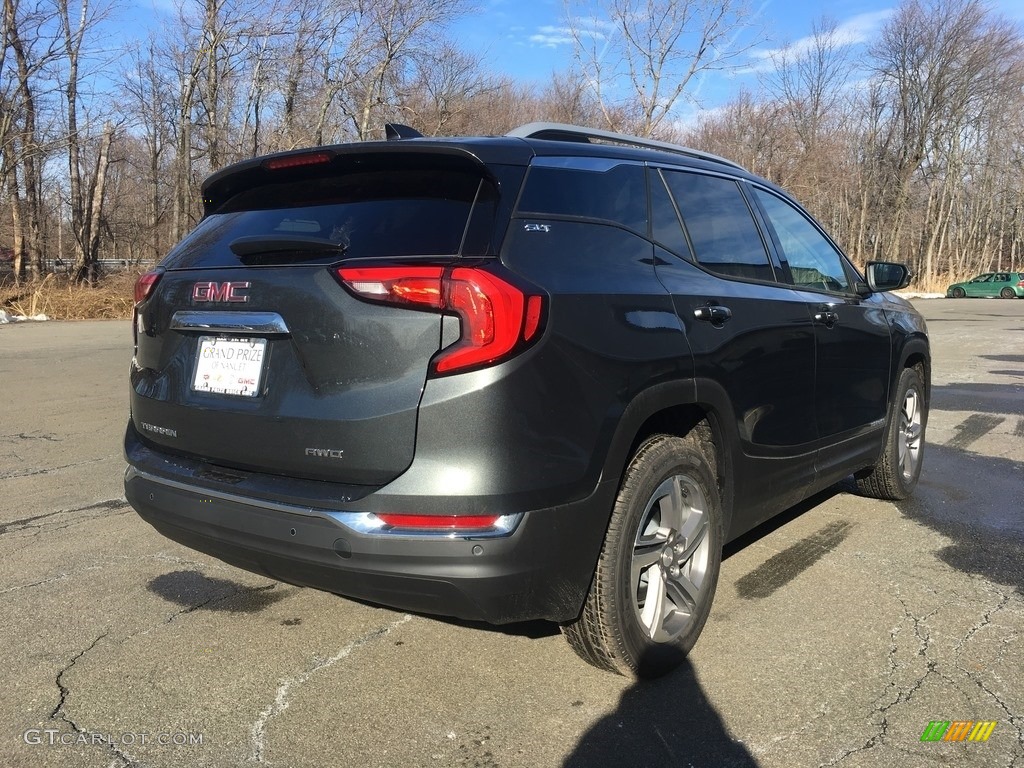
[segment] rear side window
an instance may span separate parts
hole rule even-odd
[[[726,178],[676,171],[664,171],[663,174],[681,215],[697,262],[706,269],[723,276],[774,282],[775,277],[765,246],[747,203],[736,182]]]
[[[583,158],[542,158],[534,163],[529,172],[518,207],[518,216],[564,216],[603,220],[646,234],[647,200],[644,170],[642,166]],[[552,165],[564,160],[565,166]]]
[[[486,248],[491,228],[471,223],[471,218],[492,220],[498,196],[492,184],[477,173],[440,168],[385,169],[321,174],[317,177],[260,184],[234,195],[209,216],[167,256],[163,264],[170,268],[328,262],[342,258],[423,256],[467,254],[480,255]],[[241,238],[257,241],[238,254],[230,246]],[[478,242],[464,242],[470,231]],[[261,250],[260,240],[274,245]],[[303,240],[317,241],[311,246]]]

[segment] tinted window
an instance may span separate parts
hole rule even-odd
[[[600,164],[594,163],[595,169],[572,167],[552,167],[534,164],[530,169],[518,208],[519,215],[557,215],[583,217],[608,221],[645,233],[647,228],[647,203],[643,167],[636,165],[619,164],[603,169]],[[577,161],[575,157],[566,161]]]
[[[675,206],[670,197],[664,182],[659,173],[653,172],[650,178],[652,239],[670,251],[685,258],[690,259],[690,252]]]
[[[754,193],[759,203],[763,206],[770,224],[780,244],[783,254],[790,268],[794,284],[814,289],[844,292],[849,290],[849,280],[840,254],[806,216],[788,202],[772,194],[755,188]]]
[[[172,269],[199,266],[234,266],[239,263],[256,264],[337,261],[343,250],[345,257],[435,255],[449,255],[486,247],[479,243],[463,248],[463,240],[475,199],[478,210],[493,209],[497,198],[492,186],[473,174],[434,168],[426,170],[358,172],[255,186],[236,194],[205,219],[163,261]],[[239,237],[263,237],[286,243],[307,238],[338,244],[340,250],[331,252],[296,249],[236,255],[229,245]],[[485,229],[480,238],[489,236]]]
[[[683,172],[665,171],[664,175],[681,214],[696,260],[708,270],[726,276],[770,281],[774,279],[774,274],[763,242],[750,210],[736,182],[723,178]]]

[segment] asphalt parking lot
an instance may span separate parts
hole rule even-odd
[[[813,766],[1024,766],[1024,300],[920,300],[933,338],[934,391],[922,483],[913,500],[899,505],[859,498],[843,483],[729,547],[708,626],[685,667],[663,680],[641,683],[594,670],[579,662],[552,625],[537,623],[495,630],[404,614],[281,584],[230,567],[165,540],[139,519],[123,500],[120,438],[127,415],[126,368],[132,351],[126,322],[42,323],[0,327],[0,661],[0,764],[11,766]],[[921,741],[932,721],[996,722],[985,742]]]

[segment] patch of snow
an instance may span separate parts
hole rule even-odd
[[[49,320],[48,316],[44,314],[39,314],[32,316],[16,315],[12,315],[3,310],[0,310],[0,324],[5,324],[29,321],[35,321],[39,322]]]
[[[945,298],[945,294],[943,293],[922,292],[916,291],[900,291],[895,294],[905,299],[926,299]]]

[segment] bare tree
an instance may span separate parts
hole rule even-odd
[[[53,13],[44,6],[31,7],[26,13],[17,0],[3,0],[4,64],[0,71],[4,75],[5,85],[0,91],[7,106],[0,118],[0,149],[3,153],[0,169],[11,201],[16,278],[26,273],[31,277],[38,277],[42,262],[42,165],[44,158],[44,147],[38,129],[38,88],[41,74],[54,58],[53,45],[48,30],[53,21]]]
[[[378,130],[385,117],[399,109],[402,90],[414,72],[416,56],[436,45],[446,26],[466,10],[466,0],[423,0],[417,3],[406,0],[360,0],[358,7],[358,20],[348,52],[349,86],[341,96],[342,109],[356,139],[365,140]]]
[[[80,126],[81,111],[80,90],[86,36],[96,28],[106,11],[103,7],[91,6],[89,0],[80,0],[77,17],[72,15],[73,7],[68,0],[55,0],[63,41],[63,88],[65,97],[66,143],[68,163],[71,220],[75,257],[74,273],[78,281],[93,282],[100,276],[98,270],[100,225],[103,212],[106,176],[114,130],[113,125],[107,121],[98,140],[88,135],[89,124]],[[84,158],[85,144],[95,141],[94,155],[91,164]]]
[[[874,72],[886,99],[891,130],[880,148],[890,165],[886,203],[894,210],[890,254],[898,255],[911,197],[912,181],[933,150],[945,143],[971,121],[981,119],[989,108],[997,104],[1005,84],[1006,67],[1020,67],[1021,47],[1020,35],[1011,24],[991,14],[980,0],[908,0],[883,28],[880,38],[871,50]],[[925,251],[923,268],[926,280],[934,275],[933,249]]]
[[[410,117],[410,122],[426,134],[435,135],[472,132],[479,129],[472,117],[478,98],[503,86],[502,80],[485,75],[480,57],[462,51],[451,41],[444,41],[435,49],[427,49],[415,57],[413,77],[405,89],[403,109]]]
[[[174,124],[173,86],[159,60],[157,42],[151,37],[129,54],[129,65],[122,74],[123,111],[135,125],[145,151],[144,157],[129,156],[128,162],[145,182],[145,186],[139,190],[146,201],[146,217],[144,230],[147,234],[149,256],[154,261],[163,254],[164,238],[163,228],[166,211],[166,201],[173,193],[173,187],[164,180],[169,177],[168,159],[172,149],[172,128]]]
[[[829,19],[819,19],[812,23],[812,34],[800,45],[788,45],[770,54],[772,69],[761,79],[765,88],[781,105],[806,152],[812,153],[823,133],[843,122],[845,91],[851,71],[851,56],[849,48],[839,36],[836,22]]]
[[[738,42],[740,34],[751,26],[751,16],[744,0],[567,0],[568,29],[575,42],[575,58],[581,71],[593,88],[608,126],[614,129],[625,128],[644,136],[653,135],[668,120],[681,99],[697,102],[694,88],[699,77],[708,72],[725,70],[737,65],[741,57],[756,41]],[[618,124],[623,114],[627,115],[628,125]]]

